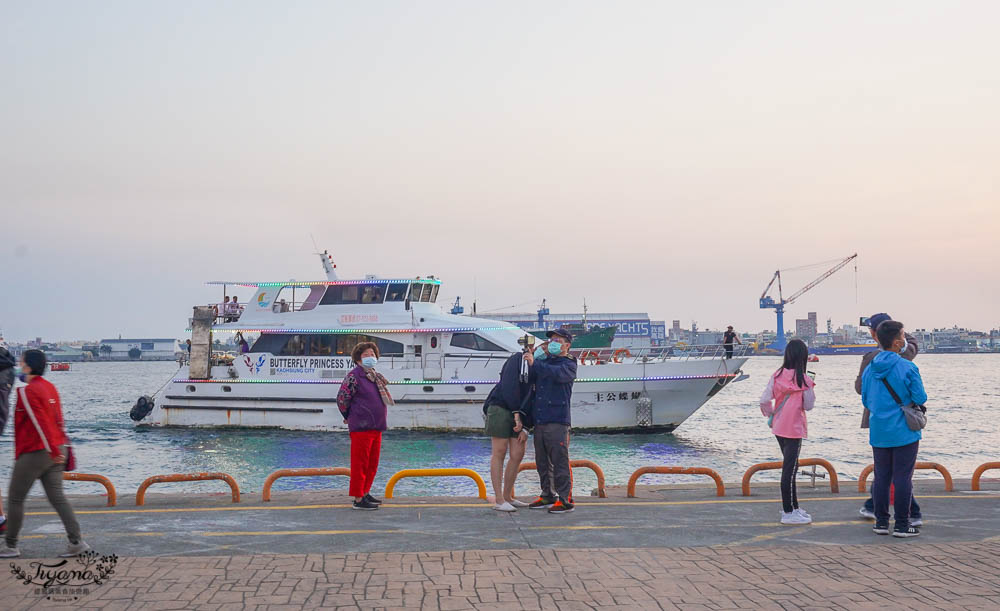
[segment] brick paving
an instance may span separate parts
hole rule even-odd
[[[862,609],[1000,609],[1000,541],[939,544],[879,539],[878,544],[837,546],[800,544],[763,547],[693,547],[626,549],[533,549],[400,553],[371,553],[130,558],[120,560],[116,574],[77,603],[49,602],[9,576],[0,581],[0,597],[4,609],[44,609],[58,606],[110,610],[137,609],[417,609],[648,609],[839,608]]]

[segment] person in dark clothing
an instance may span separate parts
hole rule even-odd
[[[387,410],[394,402],[389,392],[387,379],[375,370],[379,355],[378,346],[372,342],[361,342],[352,350],[352,359],[356,366],[345,376],[337,396],[338,407],[348,427],[351,444],[351,456],[349,494],[354,497],[353,510],[377,510],[382,501],[372,496],[370,492],[379,465],[382,433],[387,427]]]
[[[573,383],[577,373],[577,362],[569,353],[573,336],[568,331],[562,328],[547,333],[549,340],[541,345],[533,354],[524,354],[531,367],[529,381],[534,384],[534,393],[532,414],[535,422],[534,433],[535,458],[541,485],[541,494],[529,507],[535,509],[547,508],[550,513],[566,513],[574,510],[572,495],[572,478],[568,451],[571,422],[570,414]]]
[[[509,357],[502,367],[499,381],[490,392],[484,404],[485,431],[491,438],[492,453],[490,467],[495,500],[494,510],[512,512],[529,504],[514,498],[514,484],[521,461],[525,453],[528,434],[525,425],[525,402],[531,391],[530,374],[527,370],[523,352],[518,352]],[[504,468],[504,460],[509,453],[509,460]]]
[[[734,330],[733,326],[730,325],[724,334],[723,339],[723,343],[725,351],[726,359],[731,359],[733,356],[734,346],[733,341],[742,345],[742,342]]]
[[[5,344],[0,337],[0,435],[4,431],[6,422],[9,416],[10,397],[15,377],[14,372],[15,361],[13,357],[7,349]],[[3,510],[3,502],[2,495],[0,495],[0,534],[4,533],[6,529],[6,517]]]
[[[880,348],[864,354],[858,375],[855,381],[855,389],[858,394],[862,395],[862,377],[865,370],[876,356],[881,352]],[[917,339],[908,333],[903,332],[906,342],[903,352],[899,355],[909,361],[913,361],[919,352],[919,347]],[[872,338],[878,341],[876,330],[879,324],[885,321],[892,320],[891,316],[886,313],[878,313],[871,316],[868,321]],[[913,496],[910,511],[910,524],[917,527],[922,526],[922,515],[921,508]],[[874,489],[858,513],[868,519],[876,519],[874,507]],[[862,430],[869,428],[870,411],[864,408],[861,425]]]

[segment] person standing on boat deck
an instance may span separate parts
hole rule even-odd
[[[388,390],[386,378],[375,370],[379,354],[377,344],[370,342],[361,342],[352,350],[352,359],[357,366],[345,376],[337,396],[338,407],[348,427],[351,441],[351,454],[349,494],[354,497],[353,510],[377,510],[382,501],[372,496],[370,492],[379,464],[382,432],[386,430],[387,407],[395,404]]]
[[[904,332],[905,348],[899,355],[909,361],[913,361],[919,352],[918,340],[913,336]],[[866,369],[881,349],[877,349],[867,353],[863,357],[860,369],[855,381],[855,389],[858,394],[862,395],[862,377]],[[883,312],[872,315],[868,320],[868,324],[871,336],[874,340],[878,341],[876,330],[880,323],[888,320],[892,320],[890,315]],[[921,509],[914,496],[911,503],[910,524],[917,527],[922,526],[922,514]],[[863,517],[874,520],[876,518],[874,510],[874,489],[859,512]],[[868,409],[864,408],[861,425],[862,429],[869,429],[870,413]]]
[[[490,467],[492,483],[495,495],[495,511],[513,512],[530,504],[515,499],[513,491],[514,484],[521,461],[525,453],[528,434],[525,425],[525,402],[530,400],[530,369],[526,375],[522,375],[522,366],[526,363],[523,351],[509,357],[502,367],[498,384],[493,387],[486,399],[483,409],[485,417],[485,433],[491,437],[492,449]],[[510,457],[505,470],[504,461],[508,452]],[[524,350],[531,350],[531,345]]]
[[[0,434],[3,433],[9,414],[9,400],[14,381],[14,367],[15,363],[14,359],[7,349],[5,342],[0,337]],[[3,510],[2,494],[0,494],[0,535],[6,530],[6,517]]]
[[[734,348],[733,341],[742,345],[742,342],[734,330],[733,326],[731,324],[723,335],[723,342],[725,351],[726,359],[732,359]]]
[[[548,341],[543,343],[534,352],[524,354],[531,368],[529,380],[535,386],[532,413],[535,421],[534,434],[535,458],[541,486],[541,495],[528,506],[533,509],[547,509],[551,513],[567,513],[574,510],[572,491],[572,477],[568,451],[571,423],[570,417],[572,389],[577,373],[577,362],[569,353],[573,335],[568,330],[562,328],[547,332]]]
[[[223,302],[219,304],[215,307],[217,319],[221,319],[221,322],[228,322],[229,301],[230,297],[226,296]]]
[[[47,366],[44,351],[31,349],[22,354],[20,366],[27,384],[18,389],[18,398],[14,414],[14,436],[15,458],[8,492],[9,512],[4,544],[0,549],[0,558],[13,558],[21,555],[17,546],[24,515],[24,502],[35,481],[40,479],[47,498],[61,519],[69,540],[68,549],[59,557],[73,557],[89,550],[90,546],[82,540],[78,521],[63,491],[64,467],[68,453],[68,439],[65,432],[59,394],[53,385],[42,377]]]
[[[807,373],[808,348],[802,340],[792,339],[786,346],[783,365],[771,377],[760,399],[760,408],[763,415],[769,417],[769,424],[783,454],[782,472],[780,483],[782,506],[781,524],[790,525],[812,523],[811,516],[797,505],[796,477],[802,441],[807,437],[807,423],[806,412],[811,410],[815,403],[815,383]]]
[[[238,300],[238,296],[233,296],[232,300],[229,305],[228,315],[227,322],[235,322],[239,319],[240,311]]]
[[[916,365],[900,356],[907,344],[902,323],[890,319],[879,324],[876,331],[881,350],[862,374],[862,401],[870,413],[869,439],[873,450],[874,473],[873,490],[876,522],[872,532],[882,535],[889,535],[889,495],[890,485],[895,488],[893,536],[902,538],[918,536],[921,532],[909,521],[912,502],[912,479],[922,431],[910,429],[903,406],[922,405],[928,400],[919,370]]]

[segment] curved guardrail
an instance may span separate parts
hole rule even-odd
[[[604,473],[600,466],[594,462],[589,460],[570,460],[570,468],[589,468],[594,472],[597,478],[598,488],[598,494],[599,498],[607,498],[606,489],[606,482]],[[537,464],[533,462],[526,462],[519,465],[518,473],[528,470],[537,470]]]
[[[147,488],[155,483],[189,481],[220,480],[224,481],[230,486],[232,493],[232,501],[236,503],[240,502],[240,492],[236,482],[229,474],[218,472],[213,472],[209,473],[172,474],[160,475],[156,475],[148,478],[141,483],[136,494],[136,505],[141,507],[144,503],[144,499]]]
[[[988,462],[977,467],[973,475],[971,483],[971,489],[974,491],[980,491],[980,484],[983,473],[988,470],[1000,469],[1000,462]]]
[[[108,499],[107,506],[115,506],[117,501],[117,497],[115,488],[111,481],[106,477],[101,475],[72,472],[63,472],[63,480],[80,481],[86,481],[99,483],[103,485],[106,490]]]
[[[822,466],[829,473],[831,493],[839,493],[839,480],[836,471],[831,463],[825,459],[817,458],[807,458],[799,460],[796,469],[798,472],[798,467],[805,466]],[[751,496],[750,485],[750,481],[753,475],[758,471],[767,470],[781,469],[784,464],[780,461],[770,462],[756,464],[747,469],[742,478],[742,496]]]
[[[262,501],[267,502],[271,501],[271,489],[273,484],[277,479],[287,477],[306,477],[329,476],[336,476],[340,475],[350,477],[351,472],[349,468],[338,468],[292,468],[280,469],[271,473],[266,479],[262,491]]]
[[[915,465],[915,469],[930,469],[939,471],[943,476],[945,483],[945,490],[950,492],[954,489],[952,476],[948,470],[941,464],[934,462],[928,462],[918,461]],[[858,492],[866,492],[866,483],[869,475],[873,474],[874,468],[874,464],[868,464],[862,471],[858,479]]]
[[[635,490],[638,479],[643,475],[652,473],[659,474],[677,474],[706,475],[710,477],[715,481],[717,490],[717,496],[721,497],[725,495],[725,487],[721,477],[717,472],[710,468],[696,467],[664,466],[647,466],[637,469],[630,477],[627,489],[627,495],[630,499],[635,497]]]
[[[478,489],[478,497],[485,500],[487,499],[485,482],[479,474],[471,469],[461,468],[428,468],[426,469],[404,469],[392,475],[387,483],[385,491],[385,498],[389,499],[393,498],[393,491],[396,483],[403,478],[424,477],[468,477],[472,479],[476,482]]]

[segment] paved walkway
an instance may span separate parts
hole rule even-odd
[[[712,490],[644,489],[641,500],[580,498],[576,513],[558,516],[532,510],[502,515],[480,500],[395,499],[377,512],[352,512],[342,494],[283,492],[268,504],[251,494],[235,505],[224,495],[151,495],[143,508],[123,498],[121,507],[105,508],[98,496],[74,498],[86,539],[102,554],[87,568],[74,558],[61,566],[53,558],[66,542],[58,519],[42,499],[31,499],[21,547],[25,556],[8,564],[0,576],[0,610],[66,607],[97,609],[280,609],[284,608],[581,609],[601,607],[687,609],[783,608],[1000,608],[1000,485],[982,493],[942,492],[940,480],[917,484],[927,523],[920,539],[904,540],[876,536],[856,512],[864,496],[803,488],[802,501],[817,521],[812,525],[786,528],[777,524],[776,490],[761,485],[752,497],[714,498]],[[117,561],[112,574],[82,591],[61,588],[48,594],[23,579],[39,582],[39,570],[63,578],[57,571],[109,568]]]
[[[580,609],[603,608],[642,609],[842,608],[859,609],[1000,609],[1000,542],[937,545],[906,542],[898,545],[838,546],[791,546],[760,548],[665,548],[649,549],[466,551],[442,552],[231,556],[227,557],[141,558],[123,560],[111,580],[77,602],[55,603],[29,593],[30,588],[7,584],[0,590],[6,609],[20,609],[68,606],[92,609],[291,609],[295,608],[392,609]]]

